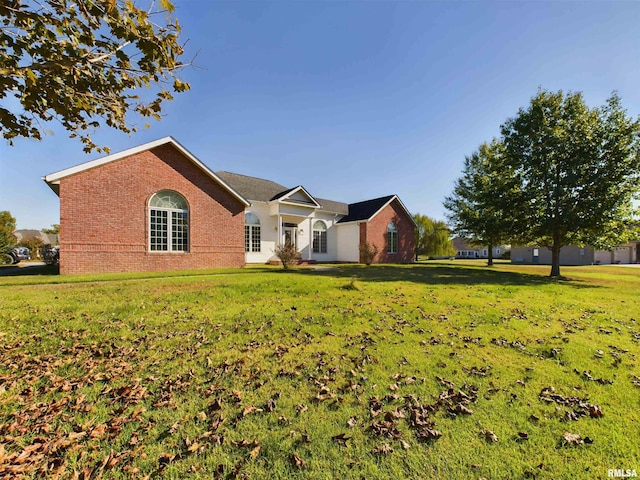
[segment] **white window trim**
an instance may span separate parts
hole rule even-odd
[[[180,254],[189,253],[190,249],[190,209],[179,209],[167,207],[160,207],[152,206],[151,203],[153,197],[164,190],[159,190],[151,196],[147,210],[148,214],[148,252],[152,254],[165,254],[169,253]],[[152,218],[151,211],[164,211],[168,213],[167,218],[167,250],[153,250],[151,240],[152,224],[151,226]],[[173,213],[186,213],[186,248],[179,250],[173,250]],[[186,201],[185,197],[181,194],[172,190],[169,190],[181,196]]]

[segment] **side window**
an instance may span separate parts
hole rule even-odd
[[[259,218],[254,214],[248,211],[245,215],[245,252],[261,252],[261,227]]]
[[[397,253],[398,249],[398,233],[396,225],[394,222],[389,222],[387,230],[387,253]]]
[[[327,227],[324,221],[317,220],[313,225],[313,253],[327,253]]]
[[[149,250],[154,251],[177,252],[187,252],[189,248],[189,209],[188,204],[185,198],[177,192],[169,190],[161,190],[153,195],[149,202]]]

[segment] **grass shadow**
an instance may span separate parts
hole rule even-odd
[[[59,275],[59,265],[54,265],[38,264],[34,265],[24,264],[25,265],[7,266],[0,268],[0,276],[5,277],[30,276],[54,276]]]
[[[599,286],[594,284],[575,279],[557,279],[535,273],[523,273],[482,266],[458,265],[430,263],[428,264],[393,265],[335,265],[332,269],[306,270],[298,270],[297,273],[308,275],[318,275],[374,282],[404,281],[432,285],[481,285],[492,284],[522,286],[538,286],[558,283],[577,288],[594,288]]]

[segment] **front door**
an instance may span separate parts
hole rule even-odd
[[[284,241],[285,245],[293,245],[293,247],[297,249],[297,227],[285,227],[284,230]]]

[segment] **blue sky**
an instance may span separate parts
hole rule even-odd
[[[234,1],[176,0],[176,15],[181,22],[188,58],[196,55],[194,68],[185,69],[183,78],[191,83],[192,91],[178,95],[165,109],[166,117],[130,136],[103,128],[92,135],[95,141],[117,152],[170,134],[213,170],[225,170],[269,179],[291,187],[301,184],[315,197],[351,202],[397,193],[410,211],[444,220],[443,198],[449,194],[467,156],[483,142],[499,135],[500,125],[527,104],[538,88],[583,92],[588,106],[602,105],[615,89],[628,113],[636,118],[640,111],[640,2],[557,2],[297,1]],[[12,147],[0,142],[0,210],[9,210],[22,228],[43,228],[59,221],[59,200],[40,178],[45,175],[101,156],[82,153],[82,145],[60,129],[40,142],[18,138]],[[105,208],[128,210],[115,197]]]

